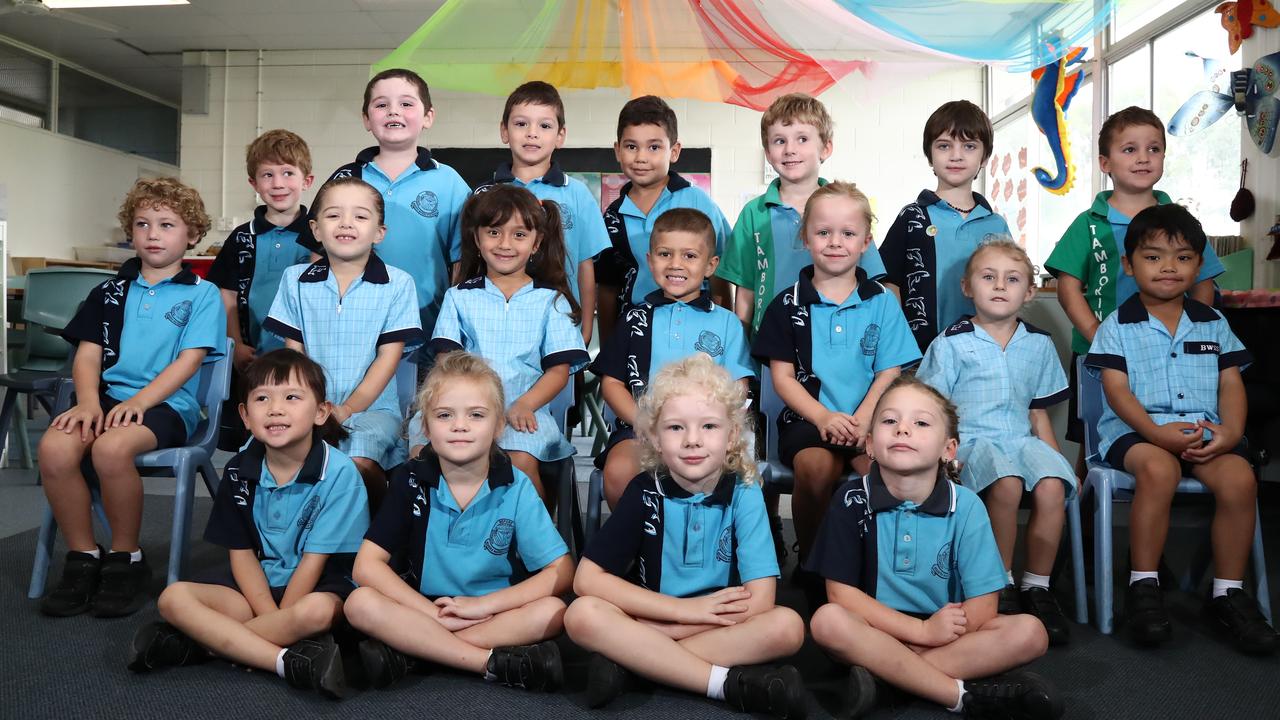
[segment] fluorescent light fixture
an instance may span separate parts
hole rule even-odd
[[[190,0],[44,0],[44,4],[51,9],[76,9],[129,7],[175,5],[188,5]]]

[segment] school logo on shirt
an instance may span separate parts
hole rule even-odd
[[[1220,343],[1209,341],[1188,341],[1184,343],[1184,353],[1189,354],[1221,354]]]
[[[719,539],[716,555],[717,560],[721,562],[728,563],[732,562],[732,528],[726,527],[723,531]]]
[[[318,496],[312,495],[302,511],[297,522],[297,527],[301,529],[311,529],[314,525],[315,520],[318,514],[320,499]]]
[[[719,357],[724,354],[724,344],[720,337],[711,331],[702,331],[694,345],[694,349],[702,352],[713,358]]]
[[[339,179],[352,177],[354,174],[353,170],[349,168],[343,168],[334,173],[331,180],[335,180]]]
[[[562,227],[565,231],[574,229],[574,215],[572,210],[568,205],[562,204],[558,204],[561,213]]]
[[[189,299],[176,304],[166,313],[164,317],[178,327],[185,327],[188,323],[191,317],[193,304]]]
[[[421,216],[430,218],[438,216],[438,199],[435,193],[430,191],[423,191],[417,195],[415,199],[409,206]]]
[[[935,561],[931,569],[931,574],[940,579],[946,580],[950,579],[951,571],[952,542],[948,542],[940,548]]]
[[[501,518],[496,521],[483,545],[486,550],[497,557],[508,553],[514,534],[514,520],[507,518]]]
[[[864,355],[871,356],[876,355],[880,338],[880,326],[875,323],[871,323],[866,329],[860,343],[861,350]]]

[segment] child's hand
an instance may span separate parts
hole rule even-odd
[[[148,407],[132,398],[118,404],[107,413],[103,423],[103,428],[127,427],[131,424],[141,424],[144,415]]]
[[[534,412],[534,410],[529,408],[519,400],[511,404],[507,411],[506,415],[508,424],[514,429],[520,432],[532,433],[537,431],[538,427]]]
[[[746,612],[749,608],[741,602],[751,598],[751,593],[741,586],[725,588],[705,596],[678,599],[680,606],[678,622],[688,625],[732,625],[737,622],[729,615]]]
[[[242,372],[253,361],[256,354],[256,349],[246,344],[236,344],[233,356],[233,364],[236,369]]]
[[[853,416],[853,421],[855,428],[855,444],[860,448],[865,447],[866,438],[873,420],[874,408],[867,408],[865,409],[859,409]]]
[[[353,414],[350,408],[344,404],[336,404],[331,406],[331,414],[339,424],[345,423]]]
[[[79,425],[82,442],[87,442],[91,439],[97,437],[105,429],[103,413],[99,404],[96,400],[86,403],[80,403],[55,417],[50,426],[70,435]]]
[[[924,635],[922,645],[933,647],[938,647],[949,644],[961,636],[966,632],[967,619],[961,603],[948,603],[933,614],[923,623]]]
[[[488,621],[492,616],[478,619],[466,619],[453,616],[447,616],[440,614],[436,619],[440,625],[450,632],[455,633]]]
[[[1206,429],[1213,435],[1207,443],[1201,445],[1197,444],[1187,449],[1180,455],[1181,459],[1197,464],[1206,462],[1234,448],[1239,442],[1240,438],[1228,432],[1224,426],[1205,420],[1201,420],[1196,423],[1202,434]]]
[[[483,598],[461,596],[447,597],[442,596],[433,601],[439,610],[440,617],[454,617],[469,620],[485,620],[492,617],[492,613],[485,608]]]
[[[1191,423],[1175,422],[1158,426],[1151,439],[1153,443],[1173,454],[1179,456],[1184,452],[1201,444],[1203,440],[1203,428]]]
[[[820,435],[824,441],[835,445],[854,446],[857,441],[856,424],[853,416],[843,413],[829,412],[818,425]]]

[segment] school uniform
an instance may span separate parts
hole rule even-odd
[[[330,178],[359,177],[377,189],[384,198],[386,234],[377,251],[386,263],[409,274],[416,290],[420,326],[428,333],[434,325],[442,297],[449,285],[451,264],[458,262],[461,256],[461,213],[471,189],[454,169],[433,159],[428,149],[419,146],[415,162],[393,180],[373,160],[381,150],[376,146],[359,151],[354,162],[338,168]],[[318,242],[307,248],[316,253],[324,252]]]
[[[61,334],[69,343],[90,342],[102,346],[102,371],[99,389],[104,413],[117,404],[131,398],[171,365],[185,349],[207,349],[203,362],[210,363],[221,357],[225,348],[226,316],[218,288],[184,267],[176,274],[153,285],[141,275],[142,263],[137,257],[124,262],[115,278],[105,281],[93,289]],[[199,373],[195,374],[169,397],[145,413],[141,423],[155,434],[160,448],[183,445],[200,420]]]
[[[666,185],[658,199],[647,213],[640,210],[628,195],[633,183],[625,183],[618,198],[604,211],[604,221],[611,240],[611,248],[600,255],[596,265],[596,277],[598,284],[621,288],[619,312],[623,312],[625,306],[642,302],[647,295],[659,288],[648,268],[647,255],[654,223],[666,211],[675,208],[691,208],[703,212],[710,220],[715,230],[717,256],[721,253],[731,230],[720,209],[707,194],[674,171],[670,171]]]
[[[1134,295],[1101,322],[1085,360],[1086,370],[1098,378],[1105,368],[1126,373],[1130,390],[1155,424],[1160,425],[1176,422],[1195,423],[1201,419],[1220,424],[1218,387],[1220,372],[1231,367],[1245,368],[1253,358],[1232,332],[1225,319],[1214,309],[1187,298],[1175,332],[1171,334],[1162,322],[1149,314],[1138,295]],[[1107,403],[1098,422],[1099,453],[1111,467],[1122,468],[1125,454],[1134,445],[1148,441],[1126,424]],[[1212,432],[1205,430],[1204,439],[1209,441]]]
[[[860,590],[891,609],[923,618],[931,615],[948,603],[961,602],[1003,589],[1008,581],[985,507],[975,493],[938,476],[930,495],[919,504],[893,496],[885,485],[878,465],[873,464],[869,475],[845,481],[834,495],[806,564],[808,570],[831,580]]]
[[[460,508],[441,472],[438,457],[428,448],[418,457],[396,468],[389,477],[389,492],[364,537],[388,552],[407,583],[429,598],[445,596],[482,596],[514,585],[569,553],[529,478],[501,454],[491,459],[489,476],[465,509]]]
[[[795,283],[802,268],[812,263],[812,257],[805,245],[801,227],[803,208],[798,209],[784,203],[780,195],[780,179],[775,179],[764,193],[746,204],[737,218],[715,274],[733,285],[752,290],[754,295],[754,308],[750,325],[752,334],[758,329],[768,305],[779,292]],[[858,264],[873,281],[885,277],[885,269],[876,245],[872,241],[863,254]],[[818,186],[827,185],[827,180],[819,177]]]
[[[413,281],[404,271],[385,265],[377,253],[371,252],[362,276],[354,280],[343,295],[339,293],[336,278],[332,276],[327,257],[309,265],[295,265],[284,271],[279,292],[263,326],[269,331],[304,344],[305,353],[325,369],[328,401],[341,405],[361,383],[377,355],[380,345],[403,341],[406,354],[422,344]],[[389,382],[366,411],[352,414],[343,424],[351,434],[339,447],[348,455],[370,459],[387,469],[404,460],[400,439],[401,413],[394,380]]]
[[[571,321],[569,304],[557,290],[531,281],[508,298],[486,277],[480,276],[461,283],[446,293],[431,344],[433,351],[467,350],[484,358],[502,379],[504,394],[509,405],[524,396],[549,368],[568,364],[570,375],[585,367],[589,359],[579,327]],[[534,411],[538,427],[534,432],[522,432],[508,426],[497,443],[503,450],[529,453],[541,461],[552,461],[570,457],[575,450],[566,438],[561,422],[551,416],[549,404]]]
[[[479,194],[499,184],[510,184],[527,189],[538,199],[555,201],[559,209],[566,253],[566,270],[569,287],[575,300],[579,300],[578,264],[595,258],[612,245],[599,208],[599,202],[583,182],[564,173],[558,164],[553,161],[547,173],[526,183],[514,176],[510,163],[504,163],[495,172],[490,180],[476,187],[475,194]]]
[[[241,336],[246,344],[256,349],[258,355],[283,347],[283,342],[278,336],[262,332],[262,327],[278,289],[284,270],[290,266],[308,261],[309,251],[299,243],[310,237],[307,208],[301,205],[297,217],[285,227],[277,227],[266,219],[267,206],[263,205],[256,208],[253,219],[235,228],[226,239],[208,272],[207,280],[222,289],[235,292]]]
[[[668,475],[639,474],[629,484],[612,513],[582,555],[610,573],[652,591],[675,597],[698,597],[733,585],[780,575],[760,485],[740,482],[734,473],[724,474],[710,493],[690,494]]]
[[[350,576],[351,564],[369,525],[369,509],[366,491],[360,474],[348,456],[316,438],[295,478],[282,482],[272,475],[266,461],[266,446],[254,439],[226,464],[205,533],[205,541],[231,549],[254,549],[277,603],[306,553],[330,556],[314,592],[332,592],[345,599],[355,587]],[[239,589],[232,575],[226,571],[209,577],[209,581]]]
[[[809,394],[832,411],[853,414],[865,397],[877,373],[896,367],[913,366],[921,357],[896,299],[877,282],[867,279],[865,271],[856,268],[857,288],[840,304],[823,297],[813,285],[813,266],[801,269],[798,281],[771,301],[752,345],[752,355],[765,366],[774,360],[793,363],[796,378]],[[823,442],[816,426],[785,406],[777,418],[780,460],[790,467],[798,451],[811,447],[822,447],[850,456],[854,449]]]
[[[754,377],[755,372],[749,357],[742,324],[735,314],[713,303],[707,290],[689,303],[672,300],[659,290],[648,295],[643,303],[627,309],[608,342],[604,344],[589,370],[598,376],[608,376],[623,382],[637,399],[644,393],[653,374],[669,363],[681,360],[698,352],[704,353],[726,369],[733,380]],[[595,461],[597,467],[603,468],[609,451],[618,443],[635,437],[634,427],[616,418],[607,445]]]
[[[930,190],[920,192],[917,201],[902,208],[879,248],[886,270],[886,281],[899,287],[905,316],[922,353],[951,319],[975,312],[972,300],[963,295],[961,281],[968,259],[980,244],[994,238],[1010,238],[1011,234],[1005,219],[994,212],[986,199],[974,192],[975,206],[965,217]]]
[[[1068,398],[1067,378],[1061,366],[1050,334],[1021,320],[1004,348],[968,315],[953,324],[930,344],[916,375],[955,403],[959,411],[959,446],[956,458],[962,462],[961,484],[979,493],[999,478],[1014,476],[1021,478],[1028,493],[1044,478],[1057,478],[1065,483],[1068,498],[1075,494],[1075,472],[1063,455],[1033,434],[1029,410],[1046,409]]]

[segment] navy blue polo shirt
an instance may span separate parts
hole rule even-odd
[[[835,493],[805,567],[833,581],[859,589],[886,606],[905,613],[930,615],[948,603],[959,602],[1001,590],[1008,582],[985,507],[976,494],[939,476],[930,495],[920,505],[895,497],[884,484],[878,464],[874,464],[868,476],[849,479]]]
[[[307,208],[301,205],[298,216],[285,227],[275,226],[266,219],[267,206],[256,207],[253,220],[236,227],[227,238],[209,270],[207,279],[222,289],[236,293],[241,337],[261,355],[285,345],[280,338],[270,333],[262,333],[262,327],[279,287],[284,269],[292,265],[309,262],[309,253],[298,238],[310,235]]]
[[[405,563],[410,583],[426,596],[481,596],[512,586],[568,553],[568,548],[556,530],[530,479],[501,455],[491,459],[489,477],[465,509],[459,507],[443,477],[437,456],[427,447],[420,456],[395,468],[389,479],[389,492],[371,525],[365,538]]]
[[[226,345],[226,314],[219,290],[186,268],[154,285],[149,284],[141,274],[141,260],[133,258],[123,264],[115,278],[105,281],[91,291],[61,335],[73,345],[85,340],[102,346],[102,381],[107,395],[118,401],[126,401],[149,384],[186,349],[204,349],[208,351],[203,362],[211,363],[221,356]],[[200,419],[199,377],[198,372],[164,401],[182,417],[187,436],[194,430]]]
[[[251,549],[255,551],[271,587],[286,587],[305,554],[350,555],[357,552],[369,523],[369,507],[363,480],[351,459],[340,451],[316,439],[296,476],[282,483],[271,475],[265,459],[265,446],[252,439],[246,448],[227,462],[205,533],[205,541],[231,549]]]
[[[701,596],[735,584],[780,575],[760,485],[740,482],[735,474],[725,474],[710,494],[691,494],[670,477],[642,473],[632,480],[611,515],[583,554],[608,572],[653,591],[676,597]]]

